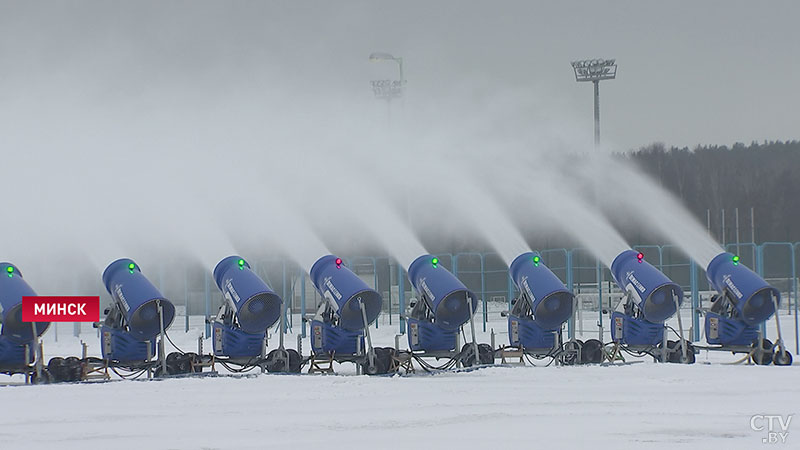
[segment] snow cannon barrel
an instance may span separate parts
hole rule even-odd
[[[529,304],[535,322],[544,330],[556,330],[567,320],[571,317],[573,310],[574,294],[568,290],[560,279],[541,261],[541,255],[537,252],[528,252],[520,255],[512,262],[509,268],[509,272],[513,281]]]
[[[236,318],[240,328],[244,331],[250,333],[262,333],[280,319],[282,299],[257,275],[252,271],[250,266],[241,256],[230,256],[221,260],[216,266],[213,272],[214,279],[218,287],[235,312]]]
[[[627,249],[616,257],[611,266],[611,272],[615,279],[618,286],[624,291],[630,293],[634,302],[641,310],[646,320],[653,323],[662,323],[677,311],[675,300],[676,295],[679,305],[683,300],[683,292],[680,286],[672,281],[660,271],[646,261],[642,253]]]
[[[439,264],[438,258],[431,255],[422,255],[412,262],[408,269],[408,276],[411,283],[425,300],[429,308],[433,313],[436,325],[445,330],[456,330],[470,319],[471,315],[468,300],[472,302],[471,310],[473,314],[477,307],[478,300],[476,295],[466,288],[464,284],[450,272]]]
[[[359,277],[344,265],[342,259],[332,255],[328,255],[316,260],[310,271],[310,277],[320,295],[327,299],[338,315],[340,327],[352,331],[359,331],[365,328],[364,320],[361,309],[362,302],[365,309],[367,324],[371,324],[380,314],[382,306],[382,298],[378,292],[371,288]]]
[[[730,253],[726,252],[718,255],[710,262],[706,270],[709,283],[722,295],[726,290],[730,293],[729,298],[743,321],[749,325],[757,325],[770,318],[775,311],[775,306],[773,302],[773,295],[779,306],[780,302],[780,292],[747,267],[739,263],[739,257]]]
[[[113,262],[103,271],[102,280],[107,290],[123,315],[130,334],[141,341],[146,341],[156,336],[160,331],[160,321],[158,311],[159,300],[163,309],[165,329],[169,327],[174,319],[175,311],[174,305],[161,294],[142,273],[138,265],[131,259],[123,258]]]
[[[0,267],[0,308],[2,312],[2,322],[0,335],[17,344],[27,344],[45,332],[49,326],[50,322],[36,322],[32,324],[22,321],[22,298],[26,296],[37,296],[34,290],[29,286],[16,266],[7,262],[1,262]]]

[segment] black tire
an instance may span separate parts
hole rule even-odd
[[[290,367],[290,363],[288,350],[284,349],[275,349],[268,352],[265,362],[265,367],[268,372],[273,373],[286,373]]]
[[[773,357],[773,364],[777,366],[788,366],[792,365],[793,358],[791,353],[787,350],[776,347]]]
[[[61,357],[54,357],[48,362],[47,367],[48,372],[50,376],[52,382],[63,382],[67,381],[67,373],[66,360]]]
[[[694,348],[690,342],[686,340],[687,360],[683,361],[683,355],[682,346],[680,341],[668,341],[668,350],[667,361],[671,363],[678,363],[693,364],[695,361],[695,357]]]
[[[479,364],[484,364],[480,358],[481,352],[480,343],[478,346],[478,350],[479,356],[477,359],[475,356],[474,348],[472,343],[468,343],[463,345],[461,350],[459,354],[460,355],[461,363],[464,367],[471,367],[476,365],[476,359]]]
[[[391,366],[392,356],[394,352],[394,348],[373,347],[374,357],[374,365],[370,365],[368,356],[362,365],[363,374],[371,375],[380,375],[388,373]]]
[[[296,350],[292,349],[286,349],[289,356],[289,373],[300,373],[302,364],[302,358],[300,354]]]
[[[596,339],[589,339],[583,343],[581,351],[581,364],[597,364],[603,362],[603,346],[602,342]]]
[[[494,364],[495,360],[495,356],[494,351],[490,345],[485,343],[478,345],[479,356],[479,360],[482,365],[489,365]]]
[[[76,357],[72,356],[65,359],[65,366],[67,378],[65,381],[73,382],[77,382],[81,381],[83,370],[83,364],[81,360]]]
[[[763,339],[761,347],[759,349],[759,341],[755,340],[752,345],[753,351],[751,354],[753,361],[758,365],[768,365],[772,363],[773,355],[773,343],[767,339]]]

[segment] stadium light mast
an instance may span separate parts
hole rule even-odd
[[[373,80],[371,83],[376,98],[383,99],[390,103],[393,98],[398,98],[402,97],[405,83],[403,69],[403,57],[396,57],[391,54],[383,52],[374,52],[369,55],[369,61],[373,62],[382,61],[393,61],[398,64],[399,72],[399,80]]]
[[[598,148],[600,143],[599,108],[599,82],[602,80],[610,80],[615,78],[617,67],[615,59],[593,59],[589,60],[573,61],[571,64],[573,68],[577,82],[582,82],[591,81],[594,86],[594,126],[595,148]]]

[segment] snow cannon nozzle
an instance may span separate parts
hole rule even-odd
[[[710,284],[719,293],[726,296],[738,313],[739,317],[748,325],[758,325],[771,317],[775,311],[775,303],[780,304],[780,291],[769,284],[760,276],[741,263],[738,255],[725,252],[716,256],[709,264],[706,270],[707,278]]]
[[[365,326],[361,308],[362,303],[365,309],[367,324],[374,322],[380,313],[382,306],[382,298],[378,292],[371,288],[358,276],[348,268],[342,265],[342,259],[332,255],[326,255],[316,261],[309,272],[313,284],[322,297],[326,299],[333,308],[339,320],[339,326],[351,331],[363,330]]]
[[[477,308],[478,297],[472,292],[448,270],[442,266],[438,258],[432,255],[422,255],[413,261],[408,268],[408,276],[411,283],[423,299],[434,317],[434,322],[441,328],[447,330],[456,330],[470,319],[470,308],[473,314]],[[472,303],[471,309],[468,300]]]
[[[643,259],[643,253],[632,250],[626,250],[618,255],[614,260],[611,266],[611,271],[619,288],[628,294],[641,311],[645,319],[652,323],[662,323],[675,313],[679,304],[683,302],[683,292],[681,287],[656,268]]]
[[[526,301],[531,310],[534,321],[544,330],[553,330],[557,329],[572,316],[574,294],[567,289],[563,283],[541,260],[541,255],[537,252],[528,252],[520,255],[510,264],[509,271],[512,280],[521,294],[521,298]]]

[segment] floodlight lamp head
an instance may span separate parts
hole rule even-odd
[[[577,82],[586,81],[597,81],[610,79],[614,79],[616,75],[616,71],[617,67],[615,59],[592,59],[588,60],[573,61],[571,64],[574,70]]]
[[[374,52],[369,55],[369,60],[372,61],[390,60],[399,61],[397,60],[401,59],[396,57],[391,54],[384,52]]]

